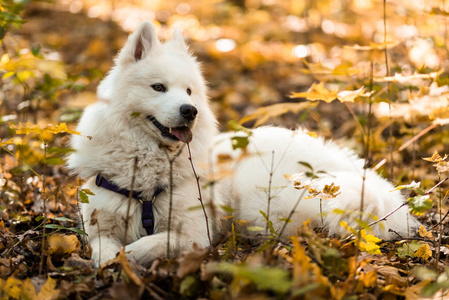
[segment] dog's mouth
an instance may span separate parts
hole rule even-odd
[[[189,127],[186,125],[178,127],[170,128],[163,125],[153,116],[147,116],[147,119],[152,122],[155,127],[160,131],[162,136],[172,140],[179,141],[186,143],[190,143],[192,139],[192,133]]]

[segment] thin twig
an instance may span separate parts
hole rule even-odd
[[[442,221],[440,221],[435,225],[430,229],[433,230],[441,224],[446,218],[449,214],[449,211],[448,211],[441,220]],[[449,193],[449,190],[445,195],[444,199],[445,198],[447,198],[447,194]]]
[[[428,191],[424,194],[426,195],[429,195],[430,194],[438,187],[447,180],[449,179],[449,177],[445,177],[445,178],[441,180],[433,187]]]
[[[278,236],[281,237],[287,225],[291,220],[291,218],[293,215],[296,209],[300,202],[303,198],[306,192],[306,189],[304,189],[299,197],[284,223],[284,224]]]
[[[273,176],[274,158],[274,149],[272,152],[272,158],[269,176],[269,182],[267,194],[268,194],[267,205],[267,218],[266,223],[265,234],[269,233],[268,232],[270,216],[270,210],[271,196],[272,180]]]
[[[167,233],[167,242],[166,257],[169,258],[170,256],[170,243],[171,221],[172,217],[173,197],[173,188],[174,184],[173,179],[173,164],[175,160],[180,154],[184,148],[186,144],[183,144],[177,153],[174,154],[173,158],[170,158],[170,156],[166,147],[161,147],[163,148],[167,158],[169,162],[169,212],[168,216]]]
[[[173,195],[173,164],[175,160],[180,154],[184,148],[186,144],[184,143],[183,143],[178,152],[174,154],[173,158],[170,158],[169,151],[168,151],[166,146],[162,144],[162,148],[166,156],[169,163],[169,210],[168,214],[167,235],[167,242],[166,257],[169,258],[170,256],[170,241],[171,221],[172,217]],[[156,138],[159,136],[154,129],[147,125],[146,127],[151,131],[152,131],[154,135]],[[148,124],[145,119],[144,120],[143,124]]]
[[[198,199],[200,202],[205,218],[207,233],[208,238],[210,246],[211,246],[212,249],[212,241],[210,233],[208,218],[203,201],[202,196],[200,184],[200,180],[199,182],[200,177],[197,175],[193,162],[191,154],[191,152],[189,144],[187,142],[187,147],[189,155],[188,159],[189,159],[195,178],[196,179],[199,196]]]
[[[439,125],[435,123],[430,125],[415,136],[403,144],[395,153],[399,153],[399,152],[404,150],[405,149],[414,142],[428,132],[438,126]],[[386,159],[382,159],[373,169],[374,171],[378,169],[383,166],[386,162]]]
[[[216,190],[214,189],[215,185],[215,180],[213,177],[214,171],[213,167],[212,148],[210,148],[208,152],[208,158],[209,172],[210,176],[212,176],[210,181],[209,182],[210,201],[210,205],[212,216],[212,221],[213,219],[212,226],[212,230],[215,234],[218,230],[218,226],[217,221],[218,223],[216,209],[214,202],[215,196],[214,191]]]
[[[387,38],[387,33],[386,10],[386,0],[383,0],[383,10],[384,32],[384,48],[385,58],[386,72],[386,76],[389,77],[390,75],[389,65],[388,61]],[[390,126],[389,129],[389,135],[390,157],[390,177],[391,181],[393,181],[394,175],[393,146],[393,135],[392,126]],[[391,116],[392,108],[392,95],[391,86],[390,82],[387,82],[388,90],[389,117],[390,122],[392,119],[392,114]]]
[[[123,252],[125,252],[126,243],[127,239],[127,235],[129,224],[129,218],[131,203],[133,199],[133,193],[135,181],[136,173],[137,169],[138,157],[134,158],[133,168],[133,172],[132,176],[130,189],[128,199],[128,204],[127,211],[125,219],[125,228],[123,244]]]
[[[43,222],[43,233],[41,245],[41,260],[39,266],[39,275],[41,275],[44,262],[45,250],[45,244],[46,228],[46,224],[48,219],[47,216],[46,197],[45,193],[46,187],[46,180],[45,167],[44,170],[42,177],[43,184],[42,185],[42,191],[41,195],[43,203],[43,217],[44,215]],[[47,144],[44,140],[43,145],[44,143],[44,161],[46,161],[47,149]],[[46,166],[46,164],[43,165]]]

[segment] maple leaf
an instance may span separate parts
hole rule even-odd
[[[426,230],[424,226],[421,224],[419,229],[418,232],[421,237],[433,238],[432,237],[432,232]]]
[[[364,86],[354,91],[334,91],[336,90],[331,91],[325,88],[323,81],[317,84],[314,84],[309,88],[307,92],[297,93],[293,92],[290,96],[292,98],[305,98],[310,101],[314,101],[319,100],[329,103],[337,99],[341,102],[353,102],[358,97],[369,97],[372,93],[365,93]]]
[[[308,109],[315,107],[319,104],[317,103],[304,102],[300,103],[284,103],[274,104],[269,106],[258,108],[255,112],[244,117],[240,120],[240,124],[242,124],[254,120],[256,120],[254,127],[260,126],[260,125],[265,123],[271,118],[276,117],[289,112],[296,113]]]
[[[448,156],[446,153],[443,158],[440,155],[436,150],[431,157],[427,157],[423,158],[423,160],[436,163],[436,164],[432,165],[437,168],[438,173],[449,171],[449,165],[447,161],[445,160],[449,157]]]
[[[305,98],[308,100],[313,101],[320,100],[329,103],[336,99],[337,99],[338,91],[332,90],[334,91],[330,91],[325,87],[323,82],[319,82],[321,83],[315,84],[315,83],[309,88],[307,92],[303,92],[297,93],[293,92],[290,96],[292,98]]]
[[[436,163],[440,163],[445,161],[447,159],[448,155],[445,155],[444,158],[440,156],[440,155],[436,150],[431,157],[426,157],[422,158],[423,160]]]
[[[414,257],[419,257],[425,260],[426,260],[432,256],[432,252],[430,249],[430,248],[429,244],[426,243],[419,247],[417,251],[414,253]]]

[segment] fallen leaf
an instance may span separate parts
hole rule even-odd
[[[425,260],[426,260],[432,256],[432,252],[430,249],[430,247],[428,243],[424,244],[416,251],[414,255],[415,257],[419,257]]]
[[[196,249],[181,256],[178,260],[179,266],[175,275],[181,279],[192,273],[196,272],[201,266],[205,258],[210,252],[209,247],[204,249]]]
[[[76,235],[67,235],[55,233],[49,236],[47,240],[49,247],[49,252],[51,255],[66,256],[80,249],[80,243]]]
[[[433,238],[432,237],[432,232],[426,230],[424,226],[421,224],[419,229],[418,232],[421,237]]]

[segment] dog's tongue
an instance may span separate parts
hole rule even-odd
[[[181,141],[185,143],[189,143],[192,139],[192,134],[191,130],[187,127],[183,126],[185,127],[172,128],[172,129],[171,133],[175,136]]]

